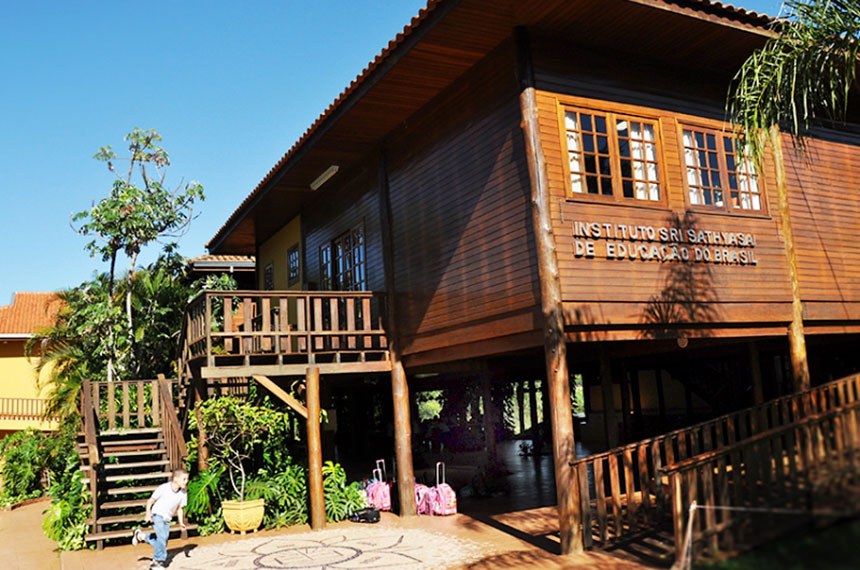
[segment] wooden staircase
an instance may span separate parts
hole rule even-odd
[[[145,526],[145,505],[152,492],[161,484],[170,480],[172,470],[183,465],[186,453],[184,441],[173,402],[173,382],[162,377],[156,380],[105,382],[85,382],[82,391],[83,430],[78,441],[78,451],[85,482],[92,498],[87,542],[95,542],[101,549],[107,541],[130,539],[136,527]],[[170,531],[180,531],[178,524],[174,524]],[[189,530],[197,525],[188,525]]]

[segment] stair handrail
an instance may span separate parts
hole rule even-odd
[[[157,378],[161,418],[161,426],[170,469],[174,470],[183,466],[187,453],[187,448],[173,401],[173,395],[172,384],[160,373]]]
[[[92,383],[88,378],[82,381],[81,392],[81,408],[82,424],[89,462],[90,466],[94,469],[100,462],[97,433],[98,429],[98,414],[94,407],[92,397]]]
[[[602,543],[619,538],[637,526],[661,524],[670,506],[667,502],[668,496],[663,487],[664,467],[746,440],[757,433],[792,424],[814,414],[827,412],[836,407],[860,402],[860,374],[856,374],[800,392],[788,395],[683,428],[570,461],[571,470],[576,473],[573,483],[580,487],[579,519],[585,528],[592,528],[592,508],[596,509],[596,520],[599,538],[594,538],[591,533],[584,533],[584,545],[590,549],[596,541]],[[608,475],[610,490],[606,493],[604,475]],[[623,508],[622,495],[626,496],[627,508]]]
[[[92,397],[92,382],[88,379],[83,379],[81,387],[81,411],[82,425],[89,464],[89,490],[92,509],[92,532],[96,533],[101,529],[98,520],[99,511],[98,500],[98,467],[101,461],[98,446],[98,412],[95,408]]]

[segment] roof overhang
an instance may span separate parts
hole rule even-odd
[[[511,36],[515,28],[524,27],[546,34],[563,34],[592,49],[603,49],[649,57],[656,63],[731,75],[752,51],[772,35],[770,17],[704,0],[488,0],[430,0],[425,8],[340,95],[270,171],[207,244],[210,253],[255,254],[257,244],[272,235],[320,194],[338,186],[338,176],[314,192],[310,184],[334,164],[342,175],[368,155],[385,137]]]

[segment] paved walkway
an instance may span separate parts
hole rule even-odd
[[[418,517],[402,520],[385,512],[381,524],[361,525],[347,522],[328,525],[326,531],[312,532],[305,526],[256,533],[245,537],[224,535],[169,541],[170,570],[287,570],[342,570],[395,568],[401,570],[449,569],[456,570],[494,570],[528,568],[604,570],[643,567],[602,553],[588,553],[581,556],[563,559],[548,552],[545,547],[552,544],[552,538],[511,530],[503,520],[481,521],[463,514],[447,517]],[[152,547],[127,545],[108,548],[102,551],[67,552],[62,554],[62,570],[145,570],[150,564]],[[546,513],[535,513],[535,519],[542,519]]]
[[[12,510],[0,511],[0,566],[5,570],[57,570],[61,568],[59,555],[56,550],[56,545],[45,536],[41,528],[43,512],[50,503],[46,500],[37,502]]]

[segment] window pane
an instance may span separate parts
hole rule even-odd
[[[654,139],[654,125],[645,121],[617,118],[616,127],[619,149],[625,148],[625,152],[620,152],[620,160],[622,183],[625,197],[640,200],[659,201],[659,184],[655,184],[657,191],[652,193],[649,183],[658,183],[659,179],[656,146]]]
[[[726,157],[727,172],[732,199],[730,207],[742,210],[755,211],[761,210],[762,206],[755,170],[752,163],[745,157],[738,157],[736,153],[739,146],[734,138],[725,135],[722,140]]]
[[[572,111],[566,111],[565,118],[566,137],[568,146],[568,162],[570,170],[572,192],[579,193],[587,192],[591,194],[611,194],[611,185],[601,190],[601,182],[597,177],[603,175],[611,175],[609,160],[609,149],[608,140],[606,136],[606,124],[605,119],[591,114]]]

